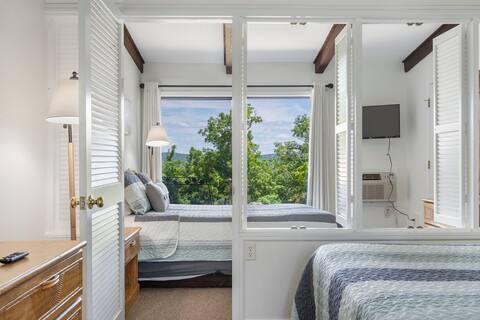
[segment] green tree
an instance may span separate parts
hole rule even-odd
[[[221,113],[209,119],[206,127],[198,131],[208,146],[202,149],[191,148],[187,157],[186,161],[175,160],[175,146],[167,153],[164,163],[164,180],[170,191],[170,195],[172,203],[223,204],[231,203],[232,149],[232,141],[232,120],[231,113]],[[293,202],[304,202],[307,172],[308,152],[308,134],[309,118],[305,115],[297,117],[292,132],[293,137],[302,142],[292,141],[275,144],[275,156],[271,159],[263,159],[258,145],[254,143],[254,138],[251,127],[262,122],[262,118],[255,114],[254,108],[249,105],[247,109],[247,153],[248,201],[264,203]]]
[[[271,158],[272,164],[272,168],[274,175],[276,184],[283,187],[278,189],[278,196],[283,203],[305,203],[306,199],[306,184],[308,176],[308,156],[309,134],[309,117],[306,115],[301,115],[296,117],[292,131],[293,136],[302,142],[292,141],[294,140],[281,143],[275,143],[275,157]]]

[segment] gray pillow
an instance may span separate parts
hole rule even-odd
[[[151,210],[151,205],[148,199],[145,191],[145,187],[138,177],[137,177],[133,171],[127,170],[124,177],[125,195],[125,199],[128,205],[132,211],[136,214],[144,214]]]
[[[162,182],[156,183],[150,183],[146,184],[146,193],[155,212],[164,212],[168,209],[170,202],[168,190]]]
[[[147,175],[141,172],[135,172],[136,175],[144,185],[148,184],[148,183],[152,182],[151,178]]]

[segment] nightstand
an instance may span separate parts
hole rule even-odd
[[[424,228],[451,228],[451,226],[434,221],[434,201],[431,199],[422,199],[424,211]]]
[[[125,309],[127,314],[138,297],[139,293],[138,272],[138,263],[139,241],[139,233],[141,229],[140,227],[126,227],[125,230]]]

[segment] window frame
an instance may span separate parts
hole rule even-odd
[[[387,24],[406,23],[408,19],[340,19],[352,25],[352,47],[353,51],[352,84],[355,141],[353,146],[354,152],[354,195],[352,203],[354,213],[350,229],[327,229],[315,228],[300,230],[295,230],[283,228],[248,228],[246,221],[246,209],[248,188],[246,167],[245,136],[246,117],[247,73],[247,22],[283,22],[290,21],[295,18],[278,18],[234,17],[233,22],[233,45],[234,51],[233,96],[232,129],[236,123],[237,134],[232,134],[233,144],[238,143],[242,145],[241,153],[233,155],[233,171],[242,173],[237,177],[233,173],[234,220],[239,219],[239,233],[244,240],[264,238],[274,240],[307,240],[311,239],[320,240],[391,240],[408,239],[412,240],[433,239],[475,239],[480,237],[478,203],[479,205],[478,186],[478,180],[470,177],[478,177],[479,143],[478,128],[476,124],[478,117],[478,90],[474,89],[478,86],[478,56],[479,48],[478,31],[479,27],[478,19],[422,19],[422,21],[447,23],[458,23],[465,24],[467,31],[467,69],[465,73],[464,99],[468,102],[467,111],[469,115],[467,125],[467,174],[463,181],[467,188],[465,212],[467,224],[463,228],[441,229],[419,229],[381,228],[375,229],[362,227],[363,210],[361,170],[362,120],[361,80],[362,66],[362,24]],[[305,20],[311,22],[336,22],[331,19],[311,18]]]

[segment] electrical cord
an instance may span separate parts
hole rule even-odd
[[[392,169],[393,171],[393,165],[392,158],[390,153],[391,147],[391,138],[388,138],[388,148],[386,156],[388,157],[389,163],[389,172],[387,178],[391,187],[389,195],[387,200],[390,204],[394,211],[402,215],[406,216],[409,221],[411,222],[415,222],[415,219],[410,217],[407,213],[403,212],[396,207],[394,201],[391,200],[392,194],[393,196],[394,186],[393,182],[391,178],[393,174]]]

